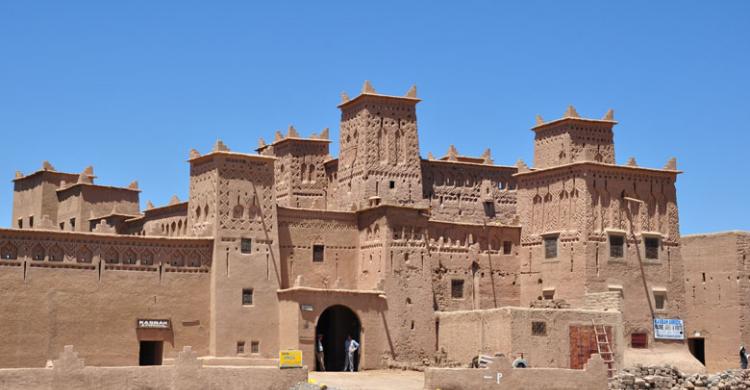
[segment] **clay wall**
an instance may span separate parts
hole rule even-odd
[[[394,339],[392,360],[417,362],[432,358],[435,350],[435,330],[434,315],[435,305],[432,282],[429,252],[427,246],[427,217],[419,210],[385,206],[373,211],[385,216],[385,237],[380,238],[384,244],[383,280],[382,285],[388,298],[387,322],[390,326],[389,335]]]
[[[188,230],[190,235],[200,237],[213,236],[215,227],[216,215],[217,193],[216,184],[218,180],[218,172],[216,168],[216,162],[214,159],[200,158],[198,160],[190,162],[190,176],[188,210],[187,216],[188,220]]]
[[[277,199],[280,206],[300,208],[310,208],[321,209],[325,208],[325,199],[327,186],[324,163],[328,155],[328,145],[329,141],[320,139],[284,138],[277,141],[263,149],[264,155],[271,155],[277,157],[274,175],[277,179],[275,186]]]
[[[497,222],[508,224],[513,224],[516,217],[516,204],[515,179],[511,176],[518,170],[514,167],[505,167],[483,164],[436,160],[422,160],[423,190],[423,197],[427,199],[433,218],[438,220],[468,222],[472,223]]]
[[[357,260],[359,232],[355,213],[291,209],[279,207],[279,233],[282,279],[282,288],[292,287],[300,277],[302,286],[322,288],[343,288],[354,289],[357,285]],[[314,261],[313,249],[315,245],[323,245],[323,261]]]
[[[656,316],[660,318],[683,318],[686,307],[679,230],[679,224],[675,190],[676,172],[670,172],[632,169],[628,171],[597,169],[589,173],[588,190],[592,203],[588,220],[587,267],[589,277],[588,292],[611,290],[613,286],[621,286],[624,299],[624,321],[626,336],[635,331],[648,333],[653,342],[651,314],[647,309],[649,300]],[[623,257],[611,256],[611,236],[624,236]],[[659,245],[652,260],[646,255],[645,242],[646,238],[657,238]],[[655,297],[657,293],[667,295],[663,310],[656,307]],[[642,262],[648,293],[644,289],[639,262]],[[643,204],[625,201],[624,197],[642,200]]]
[[[138,365],[139,336],[136,327],[136,319],[171,319],[173,331],[158,334],[165,341],[164,353],[168,358],[184,345],[191,345],[202,353],[208,353],[208,297],[211,242],[204,240],[164,240],[135,237],[36,231],[31,232],[2,229],[0,233],[0,250],[6,255],[11,248],[16,252],[16,259],[0,259],[0,312],[0,334],[4,342],[0,344],[0,367],[40,367],[66,344],[75,343],[92,365]]]
[[[375,196],[382,198],[384,203],[410,205],[421,203],[422,195],[422,182],[417,129],[416,104],[419,100],[415,98],[386,96],[364,91],[357,98],[343,103],[339,106],[342,112],[340,126],[340,151],[338,174],[340,192],[339,209],[351,210],[352,206],[359,208],[365,206],[369,198]]]
[[[545,290],[554,292],[554,297],[564,299],[574,305],[582,305],[585,292],[602,292],[617,289],[623,292],[626,334],[643,331],[651,335],[651,314],[647,303],[655,304],[654,294],[664,293],[667,297],[664,309],[657,309],[656,315],[665,318],[680,318],[684,305],[684,291],[679,243],[679,226],[674,186],[676,171],[647,170],[638,168],[597,165],[592,163],[573,166],[568,168],[540,171],[519,175],[519,213],[523,227],[521,265],[521,270],[529,275],[536,273],[539,278],[528,277],[523,279],[532,286],[524,286],[522,301],[527,301],[543,295]],[[622,256],[610,257],[610,236],[621,236],[624,241]],[[644,241],[648,237],[657,238],[659,244],[654,260],[646,257]],[[546,259],[544,243],[545,237],[557,237],[557,255]],[[648,292],[644,290],[639,260],[643,262]],[[625,197],[640,199],[644,204],[624,201]]]
[[[437,318],[439,322],[438,345],[445,349],[449,360],[462,363],[469,363],[473,357],[479,354],[492,355],[499,352],[512,359],[522,354],[531,367],[546,367],[571,368],[570,328],[575,326],[592,327],[592,320],[610,327],[613,338],[610,341],[617,362],[621,363],[625,347],[623,339],[622,314],[614,311],[600,311],[569,309],[538,309],[511,307],[473,311],[437,312]],[[544,322],[546,330],[544,334],[532,334],[532,322]]]
[[[608,383],[606,367],[600,356],[596,355],[590,359],[584,370],[578,370],[554,368],[512,368],[510,359],[504,358],[499,358],[485,369],[449,368],[426,368],[425,373],[425,390],[449,390],[472,389],[484,390],[495,389],[534,389],[545,390],[549,389],[566,390],[591,389],[606,389]]]
[[[37,225],[46,214],[52,222],[57,222],[58,204],[58,199],[56,191],[65,182],[75,182],[78,175],[42,170],[30,175],[14,180],[13,215],[10,226],[14,228],[30,228],[29,217],[33,217]],[[23,221],[19,224],[19,219]]]
[[[359,250],[358,254],[357,289],[372,290],[382,289],[382,283],[388,270],[387,246],[386,242],[389,235],[389,231],[387,225],[387,221],[381,210],[366,210],[357,214],[359,230]]]
[[[329,209],[333,210],[340,209],[344,211],[347,211],[351,209],[342,208],[339,200],[340,194],[339,196],[338,165],[338,159],[329,159],[324,164],[326,186],[325,197],[325,209]]]
[[[203,366],[194,351],[187,347],[181,353],[174,366],[151,366],[107,367],[85,366],[90,361],[83,355],[75,352],[68,345],[65,351],[60,354],[60,359],[53,361],[53,368],[0,369],[0,388],[9,389],[49,390],[56,389],[135,389],[150,388],[184,390],[199,390],[211,388],[232,389],[287,390],[298,383],[307,381],[307,372],[305,368],[280,369],[275,367],[219,367]]]
[[[524,279],[527,283],[522,289],[524,294],[521,298],[521,304],[526,305],[542,296],[542,290],[554,291],[554,296],[565,299],[572,303],[580,302],[585,293],[585,278],[586,256],[581,245],[585,237],[584,224],[588,205],[585,182],[580,172],[566,171],[555,174],[518,176],[518,208],[522,229],[520,259],[520,270],[527,275]],[[548,236],[558,236],[557,255],[546,259],[544,238]]]
[[[139,191],[134,189],[113,187],[108,187],[89,184],[74,184],[57,191],[57,195],[59,199],[59,205],[55,225],[65,221],[65,230],[71,230],[82,232],[91,231],[94,226],[91,222],[97,222],[99,217],[110,215],[113,211],[127,214],[136,215],[140,214],[139,205]],[[75,228],[71,229],[70,222],[75,217]]]
[[[216,173],[214,186],[215,192],[216,204],[209,204],[213,220],[208,224],[214,227],[215,242],[213,256],[215,260],[211,275],[211,323],[210,354],[221,357],[238,356],[237,344],[243,342],[247,347],[257,343],[257,351],[247,358],[265,359],[278,357],[278,301],[276,293],[282,282],[282,272],[280,262],[277,209],[274,188],[274,158],[223,151],[218,151],[190,161],[193,165],[211,160]],[[243,300],[251,295],[252,303]]]
[[[386,315],[390,305],[382,291],[364,290],[320,289],[305,287],[295,287],[279,291],[279,321],[281,332],[279,345],[281,349],[302,349],[303,363],[309,367],[315,367],[315,356],[314,349],[316,326],[324,311],[333,305],[343,305],[354,312],[361,325],[359,360],[359,369],[367,369],[384,368],[387,359],[395,359],[398,340],[393,333],[398,325],[391,323]],[[338,369],[343,368],[344,363],[342,360]],[[303,304],[306,309],[302,309]]]
[[[519,304],[520,292],[518,261],[520,234],[520,228],[488,225],[460,224],[444,222],[430,221],[427,232],[428,248],[426,255],[431,269],[434,299],[437,309],[445,311],[490,308]],[[454,280],[463,282],[463,292],[460,297],[454,297],[452,291]]]
[[[610,164],[615,164],[615,153],[612,128],[616,122],[608,121],[571,119],[561,120],[535,127],[534,158],[534,167],[541,169],[581,161],[595,161]]]
[[[686,308],[686,337],[698,337],[704,340],[706,368],[711,371],[738,367],[739,362],[738,353],[740,345],[750,345],[750,338],[746,324],[750,318],[750,311],[747,307],[748,295],[750,291],[750,278],[747,271],[746,262],[748,250],[747,241],[750,234],[743,232],[728,232],[724,233],[691,235],[682,237],[682,250],[685,268]]]
[[[136,232],[141,235],[171,237],[183,237],[192,235],[189,226],[189,204],[186,202],[182,202],[148,210],[145,211],[144,215],[137,224],[131,224],[132,230],[136,230],[136,226],[140,225],[140,229]]]

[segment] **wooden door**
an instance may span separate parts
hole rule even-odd
[[[592,354],[598,353],[596,336],[594,330],[593,325],[578,325],[574,326],[570,326],[569,332],[570,348],[570,368],[575,369],[582,369]],[[608,337],[610,350],[614,351],[614,347],[612,336],[612,330],[611,326],[606,326],[605,329]]]

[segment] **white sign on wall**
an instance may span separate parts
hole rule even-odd
[[[683,321],[679,319],[654,319],[654,335],[655,339],[659,339],[684,340],[684,328]]]
[[[166,319],[138,319],[137,326],[140,329],[171,329],[171,325],[170,320]]]

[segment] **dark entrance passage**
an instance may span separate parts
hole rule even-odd
[[[346,351],[345,350],[345,341],[348,335],[361,344],[360,335],[361,325],[359,320],[354,312],[350,309],[341,305],[335,305],[326,309],[319,318],[316,327],[316,339],[319,334],[323,334],[324,360],[326,371],[343,371],[345,364]],[[355,370],[359,369],[359,359],[362,348],[355,353],[354,364]],[[316,370],[321,370],[318,364],[316,358]]]
[[[158,365],[162,365],[163,347],[163,341],[140,341],[139,361],[139,365],[143,366]]]
[[[704,365],[705,365],[705,356],[704,347],[705,343],[704,338],[694,337],[692,338],[688,338],[688,343],[689,349],[692,355]]]

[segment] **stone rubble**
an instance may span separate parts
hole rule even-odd
[[[713,374],[685,374],[670,365],[655,367],[638,366],[621,370],[615,377],[610,380],[608,388],[614,390],[657,389],[680,390],[739,390],[750,389],[750,370],[732,369]]]

